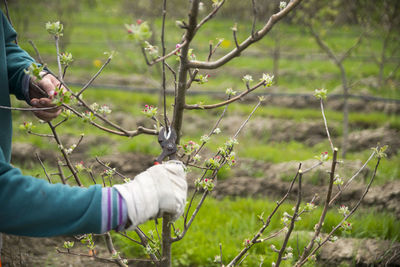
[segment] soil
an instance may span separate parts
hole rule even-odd
[[[29,267],[42,266],[55,266],[59,267],[84,266],[90,267],[103,266],[107,267],[116,266],[115,264],[111,263],[97,261],[92,258],[58,253],[56,248],[66,251],[63,247],[64,241],[72,241],[79,242],[70,237],[41,238],[21,237],[9,235],[3,235],[3,248],[1,252],[2,265],[5,267],[18,267],[25,266]],[[97,246],[95,251],[97,256],[100,257],[111,258],[105,247],[101,246]],[[85,249],[84,245],[77,249],[75,247],[73,252],[89,255],[89,249]]]
[[[268,197],[272,199],[278,199],[286,193],[291,179],[298,169],[298,162],[285,162],[277,164],[273,164],[261,161],[239,158],[237,166],[231,170],[229,179],[219,180],[212,194],[216,199],[228,196],[255,197]],[[98,262],[90,258],[80,257],[56,253],[54,247],[62,247],[64,241],[71,239],[67,237],[49,238],[32,238],[9,236],[4,236],[4,241],[2,255],[3,266],[99,266]],[[393,244],[388,241],[349,239],[342,238],[333,244],[328,244],[321,252],[319,258],[327,267],[342,263],[357,264],[357,266],[378,265],[388,263],[388,266],[400,266],[400,244]],[[265,138],[270,142],[284,142],[294,140],[310,145],[315,145],[326,138],[321,121],[296,122],[279,119],[269,119],[255,118],[249,122],[248,130],[253,138]],[[351,132],[349,138],[350,150],[359,151],[372,146],[378,142],[390,144],[392,149],[388,150],[389,157],[400,149],[400,142],[398,131],[385,127],[376,129],[365,129]],[[381,186],[373,186],[362,203],[362,207],[370,207],[376,210],[384,210],[392,212],[400,219],[400,181],[394,181]],[[110,163],[110,167],[115,167],[118,171],[131,178],[153,164],[153,158],[147,155],[131,153],[123,154],[113,152],[112,155],[101,157],[101,161]],[[41,149],[29,144],[13,143],[13,162],[25,168],[30,168],[37,159],[35,153],[47,164],[53,165],[48,159],[55,159],[60,156],[57,152]],[[316,192],[324,192],[326,188],[325,183],[330,165],[329,161],[304,176],[303,198],[310,201]],[[73,154],[73,161],[85,160],[88,165],[93,165],[95,171],[102,171],[102,167],[93,160],[87,161],[86,152],[89,147],[98,144],[104,144],[115,145],[115,140],[105,137],[98,137],[85,136],[84,140]],[[352,205],[359,199],[365,189],[365,181],[370,177],[371,171],[367,167],[337,201],[338,204]],[[223,120],[220,128],[226,133],[233,133],[244,119],[234,115]],[[191,118],[190,114],[186,119],[194,119],[197,125],[191,124],[183,129],[188,134],[211,127],[206,118],[196,117]],[[340,165],[341,175],[349,178],[363,163],[359,161],[346,161]],[[145,123],[116,113],[114,119],[124,126],[141,125]],[[105,248],[100,245],[97,247],[99,256],[110,257]],[[315,164],[316,160],[303,161],[302,169],[304,170]],[[190,174],[188,178],[189,187],[193,189],[195,177]],[[66,137],[65,144],[75,143],[76,137]],[[330,125],[332,137],[336,139],[335,125]],[[298,188],[295,184],[291,198],[293,200]],[[102,266],[113,266],[108,263],[101,263]],[[89,253],[84,248],[81,253]],[[122,178],[117,177],[115,179],[121,182]]]

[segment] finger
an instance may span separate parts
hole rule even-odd
[[[52,103],[52,100],[51,100],[47,98],[42,98],[40,99],[32,99],[31,101],[31,105],[34,107],[39,108],[43,108],[54,107],[54,109],[45,110],[47,111],[45,112],[56,113],[63,108],[60,106],[58,106]]]
[[[53,103],[52,99],[48,98],[40,98],[38,102],[38,106],[39,105],[42,107],[48,107],[57,106]]]
[[[48,122],[54,119],[61,113],[61,109],[59,109],[54,112],[42,111],[34,111],[33,113],[40,119]]]
[[[50,98],[53,98],[55,90],[59,85],[60,84],[57,80],[53,80],[51,77],[53,76],[47,75],[49,76],[45,76],[42,80],[38,82],[38,84],[41,88],[47,92]]]

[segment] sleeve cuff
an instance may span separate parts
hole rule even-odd
[[[101,205],[102,209],[102,213],[101,232],[104,233],[113,230],[120,231],[124,230],[126,224],[128,219],[128,214],[126,205],[125,201],[115,188],[105,187],[107,188],[102,188],[102,203]]]

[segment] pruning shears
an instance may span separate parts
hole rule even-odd
[[[158,135],[158,141],[162,149],[162,153],[155,159],[154,164],[155,165],[161,164],[163,160],[167,157],[171,159],[175,159],[176,157],[177,148],[176,143],[177,135],[175,130],[169,126],[168,128],[163,127],[160,131]]]

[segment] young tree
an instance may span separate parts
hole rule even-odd
[[[302,7],[296,15],[297,20],[306,26],[320,48],[338,68],[340,72],[341,82],[343,90],[343,123],[342,146],[342,157],[345,158],[347,152],[349,129],[349,108],[348,103],[350,86],[347,73],[343,63],[360,44],[363,36],[362,32],[353,45],[345,51],[341,53],[335,52],[333,48],[324,40],[328,35],[327,33],[335,24],[339,10],[340,0],[330,1],[329,3],[317,1],[310,1],[303,5]]]
[[[177,22],[183,33],[181,42],[167,52],[165,37],[165,24],[167,13],[167,0],[163,0],[160,49],[147,41],[152,34],[147,23],[140,21],[126,27],[135,42],[141,46],[146,62],[149,66],[161,64],[162,74],[163,114],[159,115],[157,107],[146,106],[142,113],[156,122],[156,127],[152,129],[140,126],[133,130],[128,130],[111,121],[107,116],[111,111],[109,107],[95,103],[89,104],[81,97],[112,59],[112,52],[97,73],[77,92],[72,91],[64,81],[66,70],[72,60],[72,56],[66,52],[61,52],[59,42],[63,27],[59,22],[46,24],[47,30],[54,37],[57,53],[57,78],[66,89],[57,88],[54,102],[64,108],[63,119],[55,123],[48,122],[51,133],[43,137],[52,138],[56,141],[63,159],[57,162],[58,172],[61,182],[66,183],[71,176],[77,185],[83,186],[80,176],[84,172],[88,173],[94,182],[100,176],[105,187],[106,182],[112,183],[114,175],[126,180],[126,176],[99,159],[96,161],[107,170],[100,174],[94,172],[92,168],[86,166],[82,163],[74,163],[70,156],[79,145],[84,137],[77,138],[77,142],[70,147],[66,147],[57,129],[69,119],[78,118],[108,133],[137,139],[140,134],[156,135],[161,131],[174,131],[177,135],[176,144],[182,146],[176,155],[188,166],[198,168],[201,172],[184,214],[182,231],[177,230],[168,215],[164,215],[162,223],[162,233],[160,237],[156,228],[158,242],[154,236],[146,235],[138,226],[135,230],[138,241],[125,233],[119,233],[134,243],[144,247],[152,262],[157,266],[172,266],[171,246],[185,237],[207,197],[215,186],[218,171],[225,165],[233,165],[235,161],[234,149],[237,143],[236,139],[263,100],[261,97],[249,116],[238,128],[235,134],[220,147],[213,156],[200,163],[199,154],[212,136],[217,133],[218,126],[230,104],[241,99],[258,88],[272,86],[273,76],[264,73],[259,82],[253,83],[253,78],[249,75],[243,76],[244,88],[239,94],[231,89],[226,90],[227,100],[211,104],[189,104],[186,100],[187,92],[194,82],[202,84],[207,82],[209,77],[203,70],[220,68],[268,34],[273,27],[303,0],[293,0],[289,2],[280,2],[279,11],[272,15],[260,29],[257,29],[255,12],[251,31],[245,40],[239,41],[237,37],[237,28],[233,27],[232,32],[235,48],[217,59],[212,60],[219,45],[210,45],[209,53],[204,60],[198,59],[191,48],[197,32],[223,8],[226,0],[214,0],[209,13],[200,19],[199,10],[201,1],[195,0],[190,1],[187,21]],[[277,253],[277,259],[273,266],[278,266],[284,261],[292,258],[293,254],[288,246],[288,242],[301,214],[311,212],[316,206],[316,196],[302,207],[302,177],[311,170],[328,161],[328,151],[317,157],[315,165],[308,169],[302,169],[301,163],[286,194],[277,204],[275,208],[266,219],[262,215],[259,217],[262,225],[259,231],[251,238],[244,240],[243,248],[226,266],[236,266],[244,260],[248,251],[255,245],[269,240],[284,233],[284,240],[280,249],[273,247],[272,251]],[[351,225],[346,221],[357,209],[374,179],[380,160],[384,155],[385,148],[376,148],[362,168],[376,155],[378,158],[375,170],[363,196],[351,210],[343,208],[342,213],[345,218],[325,237],[321,237],[321,229],[329,208],[360,172],[360,170],[344,183],[344,179],[335,174],[338,161],[338,149],[333,146],[325,116],[323,103],[326,96],[326,89],[316,90],[316,96],[320,101],[321,109],[332,153],[332,159],[323,211],[315,228],[315,232],[306,248],[298,256],[296,266],[303,266],[323,244],[332,239],[335,231],[340,228],[348,229]],[[220,107],[224,108],[218,120],[207,134],[203,135],[200,144],[190,141],[183,145],[181,139],[185,113],[191,110],[212,110]],[[262,238],[263,232],[267,229],[273,217],[294,188],[297,180],[297,201],[292,215],[285,213],[281,220],[283,224],[282,229]],[[111,235],[108,232],[105,236],[106,246],[111,254],[110,258],[99,258],[93,251],[95,244],[91,235],[80,236],[79,239],[84,241],[93,253],[86,255],[81,255],[115,263],[125,267],[129,260],[124,259],[114,247]],[[166,104],[166,77],[169,72],[174,79],[175,93],[172,117],[167,116],[169,109]],[[73,243],[65,242],[63,250],[59,249],[60,253],[74,254]],[[42,67],[32,65],[29,71],[31,75],[38,76]],[[32,129],[32,124],[26,123],[21,127],[32,134],[36,134]],[[168,61],[177,58],[179,62],[176,70],[169,65]],[[44,164],[41,162],[49,181],[53,180],[52,175],[47,173]],[[67,174],[63,167],[69,169]],[[36,110],[30,108],[21,110]],[[132,259],[139,262],[142,259]],[[223,265],[221,256],[220,264]]]
[[[400,46],[400,36],[398,32],[400,25],[400,2],[393,0],[386,0],[382,1],[356,1],[357,5],[358,17],[366,32],[368,37],[373,36],[379,36],[381,41],[381,50],[379,54],[372,52],[372,58],[379,68],[376,87],[380,90],[392,80],[396,80],[400,66],[399,54]]]

